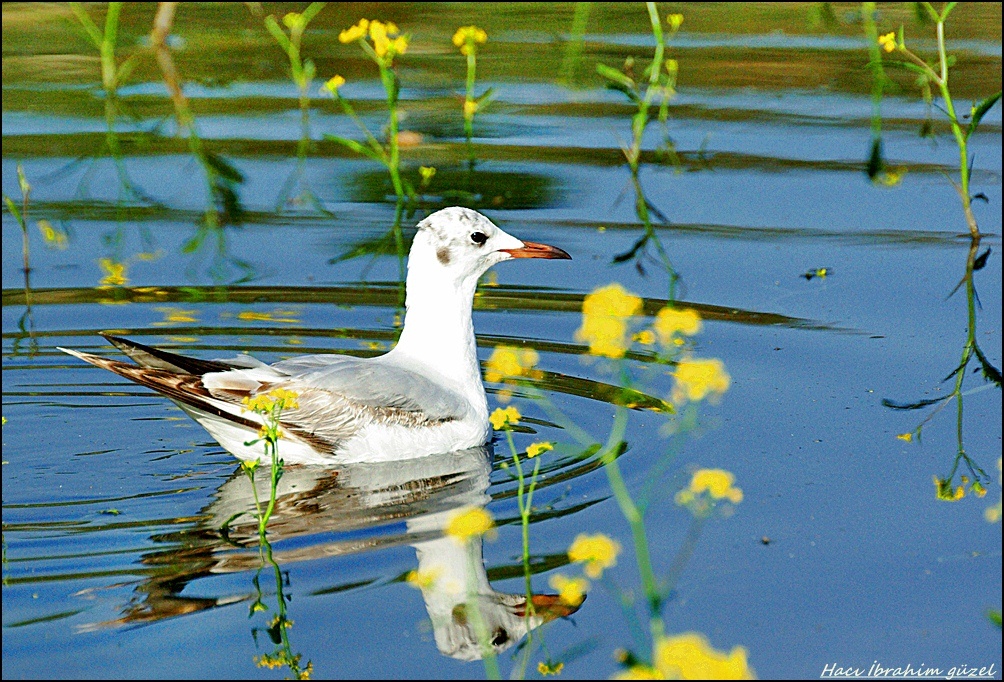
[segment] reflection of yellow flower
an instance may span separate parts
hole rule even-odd
[[[516,407],[510,406],[504,409],[502,408],[496,408],[489,418],[492,425],[495,430],[499,430],[508,425],[514,425],[518,424],[522,416]]]
[[[408,573],[405,580],[411,585],[419,589],[424,590],[430,589],[438,579],[441,571],[437,568],[425,570],[413,570]]]
[[[747,652],[744,647],[736,646],[727,654],[713,648],[704,636],[695,632],[660,638],[654,648],[654,665],[666,678],[687,679],[713,679],[717,680],[738,679],[754,679],[753,673],[747,663]]]
[[[533,458],[543,453],[544,452],[553,450],[554,446],[549,442],[535,442],[528,445],[526,452],[528,458]]]
[[[559,597],[562,601],[571,606],[577,606],[581,604],[589,587],[589,582],[582,578],[569,578],[561,574],[556,574],[549,579],[550,586],[559,591]]]
[[[720,469],[700,469],[693,474],[688,487],[678,492],[675,498],[676,503],[682,506],[689,506],[694,503],[698,496],[706,493],[714,500],[728,499],[732,504],[739,504],[744,498],[742,489],[734,486],[735,476],[731,472]]]
[[[164,315],[164,320],[152,323],[155,326],[164,326],[172,324],[179,324],[183,323],[188,324],[198,322],[196,311],[171,307],[157,307],[154,309]]]
[[[444,529],[445,533],[460,542],[466,542],[470,539],[488,534],[490,536],[494,534],[494,523],[492,515],[482,507],[469,507],[459,511],[452,516]]]
[[[957,501],[963,498],[965,494],[965,488],[961,485],[953,488],[951,479],[944,479],[934,476],[933,479],[936,486],[936,498],[945,501]]]
[[[38,220],[37,225],[45,242],[49,245],[58,249],[63,250],[67,247],[67,236],[62,232],[55,229],[49,220]]]
[[[894,31],[889,33],[885,34],[878,37],[878,42],[888,54],[896,49],[896,40]]]
[[[680,403],[686,400],[693,402],[701,401],[710,394],[713,399],[727,391],[730,385],[731,379],[725,368],[724,364],[718,359],[699,360],[689,359],[681,359],[673,373],[676,382],[673,390],[672,397],[673,402]]]
[[[487,35],[485,31],[473,25],[458,28],[452,39],[453,44],[458,47],[463,55],[468,55],[473,53],[476,49],[476,44],[484,44],[487,40]]]
[[[127,263],[118,262],[108,258],[103,258],[99,260],[99,265],[106,274],[99,283],[101,287],[122,286],[128,284],[128,278],[126,274]]]
[[[701,319],[698,313],[690,308],[681,310],[667,305],[657,315],[653,327],[663,344],[670,344],[675,334],[693,336],[701,331]]]
[[[525,376],[539,379],[543,373],[531,370],[539,361],[539,354],[533,348],[518,348],[511,346],[501,345],[496,347],[486,364],[486,370],[485,377],[487,381],[496,383],[506,378],[515,378]]]
[[[583,321],[575,336],[577,340],[589,342],[591,354],[614,358],[622,357],[626,351],[628,344],[626,337],[627,331],[627,319],[641,312],[642,299],[626,291],[620,284],[615,283],[597,289],[585,297],[583,304]]]
[[[653,345],[657,339],[655,333],[651,330],[646,329],[635,334],[631,339],[645,345]]]
[[[897,434],[895,438],[902,440],[906,442],[911,442],[913,439],[913,432],[907,432],[905,433]]]
[[[542,661],[538,663],[538,671],[542,676],[555,675],[559,675],[563,669],[563,662],[558,662],[554,663]]]
[[[1000,520],[1002,515],[1002,502],[1000,499],[996,505],[989,507],[984,510],[984,515],[987,522],[994,523]],[[998,483],[1001,483],[1002,458],[998,458],[997,466],[999,472]]]
[[[341,31],[339,35],[339,41],[342,43],[350,43],[365,37],[369,26],[369,21],[364,18],[359,21],[356,25],[348,29]]]
[[[616,541],[601,533],[590,535],[582,533],[577,536],[570,547],[568,552],[569,560],[574,563],[585,562],[584,573],[590,578],[596,580],[601,577],[604,570],[616,565],[616,558],[620,551],[621,547]]]

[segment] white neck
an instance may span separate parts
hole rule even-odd
[[[466,397],[478,412],[483,412],[487,417],[487,405],[478,358],[472,318],[472,304],[477,281],[473,276],[458,281],[439,272],[421,271],[409,266],[407,285],[406,312],[403,330],[398,343],[392,352],[395,356],[407,358],[410,365],[430,370],[452,384],[452,388]]]

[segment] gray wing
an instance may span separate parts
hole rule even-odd
[[[420,414],[429,420],[436,421],[462,418],[467,410],[466,401],[458,394],[413,371],[385,362],[380,358],[367,359],[341,355],[313,355],[294,358],[271,365],[271,369],[287,377],[291,387],[297,386],[325,391],[342,396],[351,402],[371,408],[387,408]]]

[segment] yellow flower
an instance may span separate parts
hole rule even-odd
[[[99,266],[107,275],[101,279],[99,283],[101,287],[122,286],[126,285],[128,281],[126,274],[127,263],[118,262],[108,258],[103,258],[99,260]]]
[[[346,79],[340,75],[335,75],[324,83],[321,90],[327,91],[331,96],[338,97],[339,89],[346,83]]]
[[[538,672],[543,676],[554,675],[556,676],[560,674],[563,669],[563,662],[558,662],[554,663],[542,661],[538,663]]]
[[[658,334],[662,343],[669,345],[676,334],[692,336],[700,332],[702,326],[701,319],[698,313],[691,309],[677,309],[666,305],[657,315],[653,327]]]
[[[631,339],[645,345],[653,345],[656,340],[655,332],[646,329],[635,334]]]
[[[63,250],[67,247],[67,236],[63,232],[55,230],[50,221],[42,219],[38,221],[37,225],[45,242],[54,247]]]
[[[488,535],[490,537],[494,537],[494,523],[492,515],[482,507],[467,507],[453,514],[444,529],[445,533],[461,543],[466,542],[472,538]]]
[[[302,14],[294,12],[290,12],[283,16],[283,23],[291,32],[300,31],[305,27],[306,23]]]
[[[616,558],[621,549],[618,542],[601,533],[590,535],[582,533],[577,536],[570,547],[568,552],[569,560],[574,563],[585,562],[584,573],[590,578],[596,580],[600,578],[604,570],[616,565]]]
[[[262,414],[269,413],[276,407],[281,410],[286,409],[299,409],[298,396],[300,395],[296,392],[281,388],[277,388],[267,393],[260,393],[254,396],[248,396],[243,399],[242,402],[246,410]]]
[[[441,571],[437,568],[426,570],[413,570],[408,573],[405,580],[412,586],[422,590],[430,589],[438,579]]]
[[[675,500],[678,505],[685,506],[691,506],[694,511],[693,505],[697,502],[697,511],[706,511],[707,503],[696,499],[706,493],[714,500],[726,499],[733,504],[739,504],[744,498],[743,490],[733,485],[736,478],[732,473],[721,469],[700,469],[693,474],[689,486],[676,494]]]
[[[667,21],[671,28],[673,32],[678,31],[684,20],[684,16],[681,14],[671,14],[667,16]]]
[[[473,25],[459,27],[452,38],[453,44],[459,48],[461,53],[465,56],[473,53],[476,49],[476,44],[484,44],[487,40],[487,35],[485,31]]]
[[[654,663],[659,672],[667,678],[686,679],[754,679],[754,675],[748,665],[746,648],[737,645],[728,653],[714,649],[703,635],[695,632],[690,632],[679,635],[660,638],[654,648]]]
[[[596,289],[585,297],[583,304],[583,324],[575,333],[576,340],[589,342],[591,354],[614,358],[622,357],[627,349],[627,319],[641,312],[642,306],[642,299],[629,293],[618,283]]]
[[[485,377],[487,381],[496,383],[506,378],[515,378],[523,376],[535,378],[540,378],[543,373],[531,371],[533,367],[539,362],[539,354],[532,348],[518,348],[511,346],[501,345],[496,347],[486,364],[486,370]]]
[[[913,432],[905,432],[907,433],[896,434],[896,438],[906,442],[912,442],[913,438]]]
[[[510,406],[504,409],[502,408],[496,408],[489,418],[492,425],[495,430],[499,430],[508,425],[514,425],[518,424],[522,416],[516,407]]]
[[[951,479],[941,479],[934,475],[933,479],[936,486],[936,498],[945,501],[957,501],[963,498],[965,493],[964,487],[960,485],[953,489]]]
[[[731,379],[723,363],[717,359],[701,360],[681,359],[672,375],[676,381],[672,394],[672,402],[681,403],[687,400],[694,402],[702,400],[710,394],[714,400],[729,389]]]
[[[342,43],[348,43],[356,41],[366,36],[370,22],[366,19],[362,19],[354,26],[339,33],[339,41]]]
[[[463,113],[465,118],[472,118],[478,110],[478,104],[475,100],[468,99],[464,101],[463,109]]]
[[[547,451],[552,451],[554,448],[550,442],[535,442],[528,445],[526,452],[528,458],[533,458]]]
[[[407,50],[408,40],[403,36],[395,38],[399,31],[397,26],[391,22],[384,23],[374,20],[369,23],[369,36],[373,44],[374,51],[379,58],[389,57],[387,61],[392,60],[395,55],[402,54]]]
[[[619,680],[656,680],[665,679],[663,675],[657,670],[650,666],[637,664],[615,675],[612,679]]]
[[[896,49],[896,39],[894,31],[889,33],[885,34],[878,37],[878,42],[888,54]]]
[[[589,587],[589,582],[582,578],[569,578],[561,574],[556,574],[549,579],[550,586],[559,592],[559,596],[561,600],[570,606],[577,606],[581,604],[585,598],[585,594]]]
[[[429,166],[419,166],[419,173],[423,186],[427,186],[435,175],[436,173],[436,168]]]

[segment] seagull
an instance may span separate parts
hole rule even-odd
[[[478,358],[472,320],[473,297],[479,277],[497,263],[516,258],[571,259],[567,253],[557,247],[516,239],[474,210],[452,206],[433,213],[418,224],[408,260],[405,322],[397,345],[386,354],[370,359],[336,354],[302,355],[269,365],[245,354],[228,360],[204,360],[182,356],[112,335],[102,335],[135,363],[122,362],[70,349],[60,350],[162,393],[203,426],[226,450],[242,460],[267,462],[264,448],[256,440],[265,418],[247,409],[245,400],[281,389],[296,393],[298,406],[281,411],[279,450],[285,463],[323,465],[401,460],[481,446],[493,436]]]

